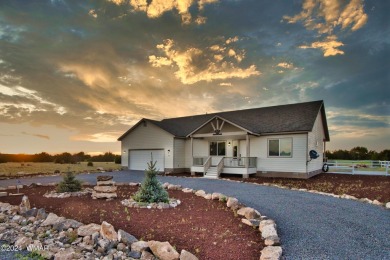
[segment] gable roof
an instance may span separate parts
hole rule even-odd
[[[155,125],[177,137],[186,137],[191,134],[197,129],[215,117],[219,117],[229,121],[251,133],[260,135],[289,133],[296,132],[308,132],[312,131],[316,119],[319,112],[321,113],[322,121],[324,128],[326,141],[330,141],[323,100],[293,104],[258,108],[232,111],[182,117],[165,119],[160,121],[156,121],[147,119],[143,119],[117,139],[120,141],[138,125],[143,120],[147,120],[155,124]]]

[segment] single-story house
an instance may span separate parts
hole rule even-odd
[[[323,100],[302,103],[198,115],[166,119],[159,121],[144,118],[128,130],[117,141],[121,141],[122,159],[122,165],[132,170],[146,170],[148,161],[157,161],[156,168],[165,172],[183,172],[200,173],[209,178],[217,178],[222,174],[242,174],[244,178],[254,173],[259,176],[279,177],[308,178],[322,172],[325,144],[330,140]],[[312,153],[319,158],[313,159]]]

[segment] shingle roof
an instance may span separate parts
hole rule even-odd
[[[217,116],[227,120],[249,131],[260,135],[267,134],[273,134],[293,132],[308,132],[312,130],[318,113],[321,112],[325,133],[326,140],[329,141],[329,136],[325,113],[324,105],[322,100],[310,102],[277,106],[231,111],[208,114],[166,119],[159,121],[144,119],[149,121],[168,132],[177,137],[186,137],[199,127],[208,121]],[[119,141],[130,132],[135,126],[118,139]]]

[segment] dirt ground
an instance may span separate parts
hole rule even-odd
[[[324,173],[323,173],[308,179],[276,178],[250,176],[248,179],[243,179],[241,175],[232,175],[222,174],[222,179],[228,179],[262,184],[263,183],[269,183],[281,185],[291,188],[302,188],[310,190],[315,190],[339,195],[346,194],[354,196],[358,198],[368,198],[372,200],[375,199],[383,203],[390,202],[390,176],[380,176],[358,175]],[[181,173],[179,174],[171,174],[168,176],[189,177],[191,173]],[[195,177],[202,177],[198,173]]]
[[[63,199],[53,198],[46,198],[42,196],[45,192],[53,190],[53,187],[44,187],[26,188],[19,190],[28,196],[32,207],[45,208],[47,212],[52,212],[58,215],[77,220],[85,224],[106,221],[114,226],[116,230],[122,229],[142,240],[148,240],[169,241],[179,252],[184,249],[193,253],[200,259],[259,259],[260,253],[264,245],[259,230],[241,223],[241,218],[235,215],[223,202],[207,200],[181,191],[169,191],[169,196],[181,200],[182,204],[173,209],[146,209],[126,208],[119,202],[137,191],[137,187],[125,186],[118,186],[118,199],[110,201],[100,200],[94,200],[88,195]],[[0,197],[0,201],[18,205],[21,201],[21,196]]]

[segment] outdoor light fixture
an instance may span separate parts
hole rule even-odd
[[[170,150],[168,148],[168,157],[170,154]]]
[[[126,153],[126,150],[123,150],[123,153]]]
[[[229,146],[231,146],[231,142],[229,140],[228,145]]]

